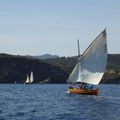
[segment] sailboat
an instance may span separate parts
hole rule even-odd
[[[29,84],[33,83],[33,72],[31,72],[30,77],[30,79],[27,73],[27,77],[25,83],[25,84]]]
[[[25,83],[28,84],[29,82],[29,77],[27,73],[27,77]]]
[[[69,83],[75,84],[80,83],[80,84],[79,88],[74,87],[74,88],[69,86],[68,91],[66,92],[71,93],[79,94],[92,95],[98,95],[99,92],[98,85],[100,82],[102,78],[106,68],[107,60],[107,43],[106,30],[107,29],[103,30],[89,46],[84,52],[82,55],[79,55],[77,64],[76,65],[69,77],[67,81]],[[90,85],[94,86],[94,88],[90,88],[86,89],[87,84],[89,87]],[[79,44],[78,43],[78,47],[79,49]],[[79,51],[81,50],[77,50]]]

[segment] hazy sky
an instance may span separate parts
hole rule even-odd
[[[83,52],[99,33],[106,27],[107,29],[108,45],[108,49],[109,53],[120,53],[120,0],[0,0],[0,53],[5,53],[23,55],[39,55],[47,53],[53,54],[61,56],[72,56],[77,55],[77,44],[76,40],[79,38],[80,42],[81,51]]]

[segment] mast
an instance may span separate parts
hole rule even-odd
[[[78,51],[78,59],[80,56],[80,50],[79,39],[77,39]]]
[[[78,51],[78,64],[77,62],[78,66],[78,78],[76,79],[81,79],[80,72],[81,74],[81,70],[80,59],[81,57],[80,52],[80,48],[79,39],[77,39]],[[76,83],[77,83],[77,82],[76,81]]]

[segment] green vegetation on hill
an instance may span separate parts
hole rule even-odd
[[[120,84],[120,54],[109,54],[108,57],[108,61],[106,73],[105,73],[101,82],[102,83],[115,83],[113,84],[117,83],[115,84]]]
[[[57,67],[54,65],[49,64],[42,60],[35,59],[31,57],[15,56],[14,55],[0,54],[0,83],[24,83],[26,79],[28,73],[29,75],[31,71],[33,71],[34,77],[34,83],[40,83],[44,82],[51,83],[65,83],[66,80],[68,76],[66,72],[62,69],[59,67]]]
[[[108,57],[108,63],[107,68],[108,70],[119,71],[120,73],[120,54],[109,54]]]
[[[77,62],[77,57],[61,57],[50,59],[41,60],[30,56],[19,56],[4,54],[0,54],[0,83],[24,83],[26,79],[26,75],[33,71],[34,75],[34,83],[65,83],[76,64]],[[101,82],[102,83],[120,83],[120,55],[118,54],[109,54],[108,56],[108,60],[107,69]]]
[[[120,54],[108,54],[108,63],[106,69],[106,71],[101,82],[102,83],[120,83]],[[69,74],[71,73],[75,66],[77,62],[77,58],[76,56],[74,57],[66,57],[68,58],[64,57],[52,59],[48,59],[46,60],[47,62],[58,66],[64,68],[65,71]]]

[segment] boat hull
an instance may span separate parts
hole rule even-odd
[[[74,88],[72,89],[68,89],[67,93],[68,92],[69,93],[76,94],[89,95],[94,95],[98,96],[98,91],[99,93],[98,89],[92,90],[80,89]]]

